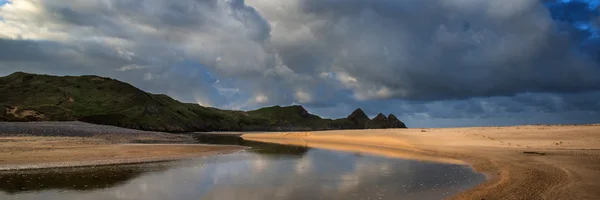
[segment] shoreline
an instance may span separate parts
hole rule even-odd
[[[117,159],[100,160],[82,161],[51,162],[45,163],[23,164],[8,164],[0,165],[0,172],[8,172],[15,171],[32,170],[47,169],[68,168],[91,167],[109,166],[120,165],[140,164],[155,163],[176,161],[181,160],[202,157],[219,155],[239,152],[244,150],[242,149],[233,149],[227,150],[213,151],[201,154],[193,155],[171,156],[167,157],[141,158]]]
[[[232,153],[238,152],[236,151],[224,151],[222,152],[217,152],[194,156],[179,156],[156,158],[118,159],[114,160],[104,160],[86,161],[64,162],[37,163],[35,164],[14,164],[0,165],[0,172],[15,171],[29,170],[48,169],[65,168],[86,167],[106,166],[121,165],[138,164],[155,163],[175,161],[180,160],[193,158],[198,157],[211,156]]]
[[[56,168],[113,165],[172,161],[183,159],[235,152],[245,149],[244,147],[234,146],[221,146],[194,144],[195,140],[190,135],[134,130],[117,127],[77,122],[0,122],[0,171],[7,172],[18,170]]]
[[[454,164],[461,164],[451,160],[458,160],[470,166],[474,171],[484,174],[487,180],[482,184],[454,196],[449,199],[600,199],[600,192],[593,188],[600,188],[600,150],[594,147],[600,146],[600,126],[571,126],[563,125],[561,126],[529,126],[417,129],[356,130],[284,133],[246,134],[241,137],[248,140],[292,144],[346,151],[363,152],[379,155]],[[373,148],[365,148],[366,144]]]
[[[245,147],[220,145],[188,144],[131,144],[129,143],[117,144],[112,143],[103,139],[93,138],[71,137],[33,137],[25,136],[23,137],[0,137],[0,172],[6,172],[24,170],[77,167],[84,167],[114,165],[135,164],[173,161],[192,158],[218,155],[237,152],[246,149]]]

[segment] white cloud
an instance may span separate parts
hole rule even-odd
[[[269,100],[269,98],[267,96],[263,95],[257,95],[254,99],[255,102],[261,104],[267,103]]]
[[[122,67],[117,69],[117,71],[121,71],[122,72],[126,71],[135,70],[146,69],[147,67],[148,66],[144,66],[133,64],[129,65],[122,66]]]
[[[297,90],[295,94],[295,97],[298,102],[303,104],[310,103],[313,101],[313,98],[311,94],[306,92],[303,90]]]

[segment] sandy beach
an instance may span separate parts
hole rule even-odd
[[[9,170],[46,168],[90,166],[141,163],[176,160],[195,157],[229,153],[242,150],[242,147],[232,146],[199,145],[195,144],[115,144],[104,139],[92,138],[64,137],[0,137],[0,171]]]
[[[26,123],[16,122],[0,122],[0,171],[5,170],[49,168],[65,167],[144,163],[149,162],[168,161],[203,156],[235,152],[243,149],[243,147],[233,146],[220,146],[192,144],[196,142],[190,135],[143,131],[77,122],[30,122]]]
[[[427,129],[396,129],[308,132],[249,134],[243,135],[244,139],[258,141],[300,145],[313,147],[365,153],[410,159],[459,164],[469,164],[477,171],[487,174],[488,181],[474,188],[457,195],[452,199],[600,199],[600,138],[600,125],[562,126],[556,125],[542,125],[538,126],[488,127]]]

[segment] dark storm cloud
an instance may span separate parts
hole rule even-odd
[[[84,50],[72,46],[51,42],[44,42],[25,40],[12,40],[0,39],[0,59],[5,66],[0,65],[3,73],[10,73],[16,71],[29,71],[34,70],[38,73],[65,75],[76,75],[95,74],[125,80],[145,90],[169,94],[175,98],[204,103],[200,97],[207,95],[217,96],[216,91],[208,86],[215,81],[205,73],[196,69],[199,64],[195,63],[176,63],[167,71],[159,73],[143,67],[144,60],[136,60],[121,58],[112,50],[99,46],[88,44]],[[123,67],[115,69],[109,66],[123,66]],[[135,62],[141,65],[128,65]]]
[[[55,74],[94,74],[115,77],[152,92],[165,93],[175,96],[184,101],[201,102],[205,104],[221,100],[211,82],[206,80],[205,74],[214,71],[220,72],[227,76],[247,75],[249,71],[254,71],[255,77],[249,77],[254,80],[261,76],[260,72],[273,66],[274,57],[265,52],[262,45],[269,37],[269,25],[254,9],[248,6],[241,0],[226,0],[170,1],[155,0],[137,1],[35,1],[21,0],[15,1],[0,8],[1,46],[0,73],[5,74],[20,70],[24,71]]]
[[[29,60],[32,61],[47,60],[53,57],[48,55],[50,51],[51,47],[53,47],[57,49],[61,48],[61,45],[50,42],[45,42],[45,44],[35,41],[12,40],[0,38],[0,55],[0,59],[4,62],[21,61],[25,61]],[[42,48],[47,48],[45,50]]]
[[[118,57],[115,52],[102,46],[91,44],[83,44],[86,48],[48,41],[22,40],[13,40],[0,38],[0,61],[11,66],[11,68],[2,69],[5,71],[15,71],[19,69],[32,70],[27,68],[40,68],[46,72],[50,73],[54,70],[63,71],[72,71],[76,72],[87,71],[96,72],[107,69],[101,66],[121,66],[125,65],[131,61]],[[143,63],[143,61],[137,61],[135,62]]]
[[[92,1],[85,3],[79,3],[75,6],[66,3],[62,1],[46,1],[42,2],[45,9],[52,11],[52,15],[48,16],[65,23],[75,26],[88,26],[100,29],[107,32],[119,35],[118,31],[125,32],[129,31],[125,29],[120,30],[115,28],[124,28],[122,20],[126,20],[134,22],[137,24],[146,24],[154,27],[167,28],[176,28],[189,29],[193,27],[203,27],[207,28],[226,21],[215,21],[216,19],[209,15],[219,15],[219,2],[226,2],[217,0],[198,0],[176,1],[147,0],[143,1],[108,1],[102,2],[96,1]],[[246,6],[242,0],[232,0],[225,3],[232,12],[231,15],[249,28],[257,29],[249,32],[256,40],[263,40],[267,38],[269,26],[251,7]]]
[[[558,25],[553,21],[548,10],[538,1],[515,1],[510,9],[503,4],[487,1],[413,1],[381,0],[373,1],[306,0],[296,1],[299,5],[296,15],[315,15],[301,28],[310,28],[315,41],[326,42],[324,53],[317,55],[304,53],[303,49],[310,48],[313,44],[302,43],[281,45],[282,57],[288,67],[304,72],[308,68],[326,66],[316,70],[325,71],[330,70],[346,73],[356,79],[357,84],[353,86],[356,94],[364,99],[391,98],[425,100],[461,99],[481,96],[509,96],[524,92],[559,92],[563,93],[595,90],[600,88],[600,72],[597,64],[584,52],[577,51],[572,35],[557,32]],[[311,27],[313,21],[325,21]],[[304,64],[295,60],[313,61]]]
[[[121,79],[151,92],[166,93],[181,100],[235,109],[246,109],[275,104],[303,104],[319,114],[331,117],[345,116],[357,107],[362,107],[370,116],[380,112],[393,113],[412,120],[469,118],[474,119],[496,119],[500,117],[532,116],[536,113],[585,113],[588,118],[600,110],[597,100],[600,96],[600,43],[598,37],[598,9],[586,1],[513,0],[497,1],[475,0],[298,0],[277,1],[267,0],[188,0],[176,1],[154,0],[124,1],[44,1],[16,0],[0,7],[0,67],[0,74],[22,71],[61,74],[96,74]]]

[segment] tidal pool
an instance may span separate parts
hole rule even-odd
[[[0,199],[63,200],[100,200],[110,199],[175,200],[179,199],[252,200],[291,199],[295,200],[332,199],[348,200],[359,199],[442,199],[475,186],[485,180],[484,176],[474,172],[467,166],[408,160],[303,147],[244,141],[238,138],[234,139],[217,140],[213,138],[202,142],[245,145],[253,148],[242,152],[174,162],[132,165],[7,172],[0,173]]]

